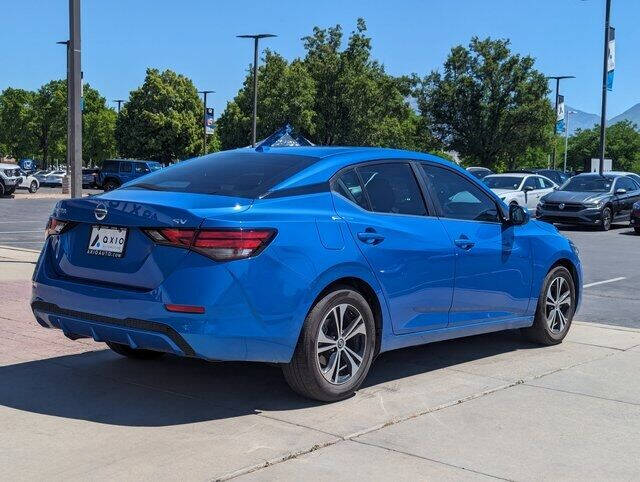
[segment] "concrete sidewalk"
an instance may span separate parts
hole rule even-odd
[[[159,361],[139,362],[123,359],[91,340],[69,341],[58,331],[37,327],[28,306],[29,279],[6,279],[3,264],[0,273],[3,308],[0,312],[0,465],[6,479],[170,479],[205,480],[234,478],[261,480],[352,479],[359,477],[375,480],[475,479],[494,478],[525,480],[554,479],[637,479],[640,472],[640,330],[576,322],[564,344],[544,348],[525,342],[515,333],[502,333],[433,344],[380,355],[363,387],[353,398],[336,404],[318,404],[291,394],[277,367],[246,363],[212,363],[168,356]]]

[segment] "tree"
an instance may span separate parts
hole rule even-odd
[[[303,38],[306,55],[289,63],[279,55],[267,51],[263,64],[259,69],[259,98],[257,128],[258,139],[265,137],[288,122],[301,134],[322,145],[342,144],[399,147],[418,149],[433,146],[433,140],[421,119],[408,103],[414,85],[413,79],[406,77],[397,78],[387,74],[381,64],[371,58],[371,39],[366,36],[366,24],[359,18],[356,30],[352,32],[345,48],[342,47],[342,29],[339,25],[326,29],[314,28],[312,35]],[[250,141],[253,94],[252,77],[249,73],[236,97],[227,106],[217,123],[223,149],[246,146]]]
[[[258,101],[257,138],[261,139],[270,135],[279,128],[288,123],[295,127],[303,136],[312,136],[315,131],[313,105],[315,94],[315,85],[302,62],[297,60],[290,64],[280,55],[267,50],[263,63],[258,70]],[[245,146],[251,143],[251,135],[253,104],[253,78],[250,68],[241,89],[232,101],[228,103],[225,110],[216,123],[217,131],[223,149]]]
[[[165,162],[194,156],[202,152],[202,105],[195,87],[191,80],[170,70],[160,71],[156,69],[147,69],[145,81],[138,89],[132,92],[128,101],[123,107],[116,121],[115,135],[118,153],[122,156],[155,160]]]
[[[606,142],[605,157],[613,160],[614,169],[628,171],[640,172],[640,133],[632,122],[625,120],[606,128]],[[599,157],[599,125],[585,130],[578,129],[574,135],[570,137],[568,141],[567,158],[568,166],[575,170],[583,170],[590,159]]]
[[[0,154],[9,156],[20,159],[32,156],[35,149],[35,143],[32,135],[34,126],[33,109],[34,92],[21,89],[7,88],[0,95]]]
[[[62,80],[54,80],[45,84],[36,91],[33,101],[33,110],[34,124],[33,135],[37,142],[36,157],[42,160],[43,167],[49,166],[53,160],[64,160],[66,156],[66,136],[67,130],[66,109],[67,103],[66,82]]]
[[[520,157],[529,149],[549,148],[554,115],[547,97],[548,87],[544,75],[534,69],[534,59],[528,56],[522,57],[510,52],[508,40],[479,39],[474,37],[467,48],[458,45],[452,49],[445,63],[443,73],[433,72],[424,78],[416,90],[419,109],[437,138],[448,147],[474,163],[494,169],[504,167],[515,168]]]
[[[83,152],[83,163],[86,165],[93,165],[104,160],[115,156],[116,152],[114,135],[117,115],[115,111],[107,106],[105,98],[101,96],[97,90],[86,84],[83,90],[84,105],[83,114],[83,132],[82,136]]]

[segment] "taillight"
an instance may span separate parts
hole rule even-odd
[[[53,217],[49,217],[45,231],[45,239],[52,235],[58,235],[62,233],[64,229],[68,224],[68,222],[59,220]]]
[[[198,230],[190,229],[160,228],[158,229],[148,229],[144,232],[158,244],[170,245],[188,248],[206,255],[216,260],[222,261],[242,259],[254,256],[264,249],[277,233],[274,229],[202,229]]]

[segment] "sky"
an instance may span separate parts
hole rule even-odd
[[[562,81],[561,90],[569,106],[593,113],[600,113],[605,0],[321,0],[236,1],[194,0],[82,0],[82,64],[85,80],[109,100],[125,98],[144,81],[145,68],[172,69],[191,78],[198,89],[216,90],[209,98],[209,106],[216,108],[216,118],[240,88],[253,54],[252,41],[235,38],[240,33],[273,33],[279,36],[261,43],[290,59],[304,55],[301,37],[310,34],[314,26],[326,27],[341,23],[347,37],[360,16],[366,20],[373,47],[373,56],[384,64],[387,72],[396,75],[416,73],[422,76],[441,67],[450,49],[456,45],[467,45],[472,36],[510,39],[514,52],[536,57],[536,68],[548,75],[575,75],[576,79]],[[68,39],[68,0],[0,0],[0,91],[8,86],[33,90],[52,79],[65,77],[65,48],[54,42]],[[640,27],[640,0],[612,0],[612,24],[616,29],[616,69],[614,89],[608,96],[608,119],[640,102]]]

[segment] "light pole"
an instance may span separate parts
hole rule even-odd
[[[70,69],[69,71],[70,63],[70,51],[69,47],[71,42],[67,40],[65,41],[59,41],[55,43],[66,46],[66,75],[67,97],[67,138],[66,161],[67,169],[69,169],[70,163],[70,158],[71,132],[71,125],[70,118],[71,106],[70,101],[71,97],[70,94],[71,90],[70,85]],[[48,166],[42,166],[45,168]]]
[[[258,47],[259,39],[264,38],[277,37],[273,34],[254,34],[252,35],[238,35],[237,38],[250,38],[254,39],[254,56],[253,69],[254,99],[253,106],[252,129],[252,147],[255,147],[256,141],[256,130],[257,108],[257,100],[258,96],[257,87],[258,89],[257,80]]]
[[[116,99],[112,101],[117,103],[117,110],[118,114],[120,114],[121,106],[121,104],[125,102],[125,100],[121,99]]]
[[[554,107],[555,116],[557,117],[557,111],[558,107],[559,96],[560,80],[566,79],[575,78],[575,76],[547,76],[547,79],[556,79],[555,109]],[[553,168],[555,171],[556,163],[556,145],[557,123],[557,118],[554,122],[554,137],[553,141],[552,162]]]
[[[602,88],[601,116],[600,127],[599,160],[599,173],[602,177],[604,169],[605,146],[606,126],[606,113],[607,91],[607,82],[609,49],[610,31],[610,18],[611,0],[606,0],[605,22],[604,43],[603,75]]]
[[[204,139],[203,146],[203,155],[207,154],[206,153],[207,143],[207,127],[206,123],[207,109],[207,94],[216,92],[212,90],[204,90],[197,92],[203,94],[203,101],[204,105],[203,114],[203,133]]]
[[[569,110],[566,114],[565,136],[564,160],[564,172],[568,171],[567,170],[567,149],[568,145],[569,125],[570,116],[571,114],[575,114],[578,112],[573,110]]]

